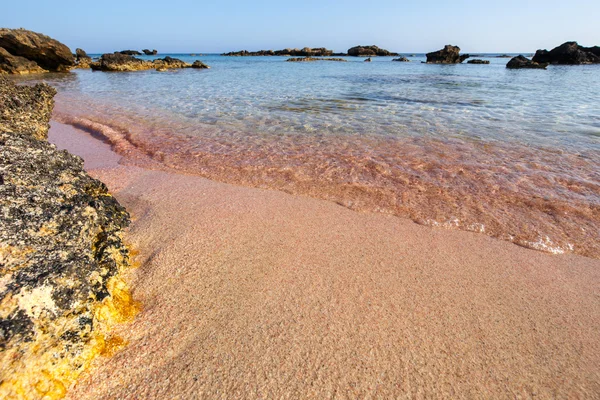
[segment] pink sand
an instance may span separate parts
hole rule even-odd
[[[202,178],[120,165],[108,146],[71,127],[53,123],[49,140],[84,157],[92,175],[102,180],[135,217],[127,237],[141,252],[142,265],[131,274],[134,297],[144,306],[134,323],[122,327],[118,332],[130,345],[111,358],[101,358],[68,394],[70,399],[209,398],[530,398],[600,398],[600,261],[572,255],[558,256],[526,249],[479,234],[428,228],[393,216],[355,212],[326,201],[215,182]]]

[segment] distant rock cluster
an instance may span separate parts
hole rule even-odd
[[[153,69],[160,71],[165,71],[170,69],[187,68],[206,69],[210,67],[198,60],[191,64],[185,62],[179,59],[167,56],[163,58],[150,61],[136,58],[130,55],[123,54],[122,51],[110,54],[103,54],[98,61],[90,64],[91,70],[119,72],[148,70]]]
[[[379,48],[379,47],[374,45],[366,46],[361,46],[359,45],[348,49],[347,55],[355,57],[363,57],[386,56],[399,56],[399,53],[394,53],[384,49]]]
[[[288,48],[281,50],[263,50],[252,52],[245,50],[238,51],[221,54],[223,56],[237,56],[241,57],[246,56],[280,56],[303,57],[320,57],[329,56],[333,55],[333,51],[325,48],[313,48],[305,47],[302,49],[292,48]]]

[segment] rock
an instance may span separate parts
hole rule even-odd
[[[372,62],[371,58],[370,57],[366,59],[365,58],[364,62]]]
[[[38,73],[49,72],[42,68],[35,62],[27,59],[23,57],[15,56],[11,54],[7,51],[4,48],[0,47],[0,74],[25,74]]]
[[[152,62],[139,59],[132,56],[119,53],[110,54],[110,53],[101,56],[99,61],[91,63],[90,67],[93,70],[108,71],[117,71],[121,72],[128,71],[135,71],[153,69],[157,67]]]
[[[460,55],[460,49],[458,46],[446,45],[444,49],[426,54],[427,59],[427,63],[444,64],[454,64],[461,63],[465,60],[470,57],[468,54],[464,55]]]
[[[490,64],[490,62],[489,60],[473,59],[474,60],[470,60],[466,63],[471,64]]]
[[[154,66],[159,68],[162,67],[170,69],[179,68],[188,68],[192,67],[192,65],[183,61],[179,59],[170,57],[171,56],[167,56],[162,59],[158,59],[151,61]]]
[[[132,319],[137,309],[120,274],[129,265],[129,252],[122,239],[122,232],[129,222],[129,214],[108,192],[106,186],[86,173],[80,158],[58,149],[39,137],[46,137],[54,89],[42,83],[32,87],[17,87],[0,77],[0,103],[11,105],[7,112],[3,107],[3,128],[10,127],[15,130],[0,132],[0,258],[0,349],[2,356],[0,367],[0,398],[59,398],[96,356],[124,345],[122,340],[110,335],[115,324]],[[47,128],[43,132],[38,132],[40,124]],[[17,100],[22,103],[20,107],[12,107]]]
[[[84,69],[89,69],[92,62],[91,56],[90,58],[85,51],[79,48],[77,48],[75,53],[76,57],[76,63],[75,68]]]
[[[122,50],[124,51],[115,52],[125,55],[130,55],[132,56],[137,55],[141,55],[143,54],[138,51],[134,50]]]
[[[71,51],[67,46],[45,35],[22,29],[12,29],[0,28],[0,46],[12,55],[22,57],[35,62],[44,70],[64,72],[69,70],[75,64],[75,60]]]
[[[359,46],[361,45],[350,48],[348,51],[349,56],[361,57],[384,56],[397,56],[400,54],[387,51],[389,50],[382,49],[377,46],[373,45],[369,46]]]
[[[537,50],[532,60],[533,61],[539,63],[546,63],[563,65],[600,64],[600,47],[596,46],[589,48],[581,46],[576,42],[567,42],[549,51],[545,50]]]
[[[501,54],[503,55],[497,55],[496,58],[512,58],[514,57],[506,54]]]
[[[48,122],[51,116],[53,107],[53,98],[56,93],[55,89],[45,84],[38,84],[34,86],[16,86],[8,82],[6,78],[0,77],[0,132],[18,132],[35,138],[39,140],[46,140],[49,127]]]
[[[399,57],[401,58],[396,58],[391,61],[400,62],[410,62],[410,60],[408,58],[404,57]]]
[[[148,49],[144,49],[142,50],[145,55],[157,55],[158,53],[156,49],[152,50],[152,51]]]
[[[168,69],[187,68],[193,67],[193,65],[178,59],[167,56],[162,59],[157,59],[152,61],[139,59],[132,56],[119,53],[114,53],[112,54],[103,54],[99,61],[91,63],[92,70],[120,72],[139,71],[154,69],[160,71]]]
[[[507,63],[506,68],[513,69],[521,69],[525,68],[538,69],[544,69],[549,65],[546,63],[538,63],[534,61],[528,59],[522,55],[513,58]]]
[[[201,69],[209,69],[210,67],[199,60],[197,60],[192,64],[192,68]]]
[[[223,56],[282,56],[305,57],[316,57],[331,56],[334,52],[325,48],[310,48],[306,47],[302,49],[291,49],[289,48],[281,50],[262,50],[255,52],[250,52],[246,50],[221,54]]]
[[[159,66],[161,67],[157,67],[156,70],[158,72],[164,72],[168,71],[168,68],[167,68],[163,66]]]
[[[285,61],[290,62],[303,62],[324,61],[328,61],[343,62],[347,62],[347,60],[339,58],[318,58],[308,57],[304,57],[302,58],[289,58]]]

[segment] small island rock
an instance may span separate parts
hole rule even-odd
[[[511,69],[522,69],[526,68],[533,69],[544,69],[549,65],[546,63],[538,63],[534,61],[528,59],[522,55],[520,55],[513,58],[507,63],[506,68]]]
[[[442,49],[434,52],[426,53],[427,63],[442,64],[454,64],[461,63],[465,60],[471,56],[467,54],[460,55],[460,47],[451,45],[447,45]]]

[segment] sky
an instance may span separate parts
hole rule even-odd
[[[600,45],[600,25],[597,18],[600,13],[600,1],[584,0],[556,1],[552,0],[454,1],[429,0],[413,1],[391,0],[298,0],[294,1],[252,0],[217,0],[206,2],[195,0],[104,0],[96,1],[74,0],[30,0],[6,2],[1,8],[0,27],[23,28],[46,34],[73,48],[81,47],[89,53],[111,52],[117,50],[151,48],[163,53],[191,52],[216,53],[229,51],[313,47],[325,47],[340,52],[353,46],[374,44],[386,49],[402,53],[419,53],[437,50],[448,44],[458,45],[465,52],[517,52],[532,53],[541,48],[552,48],[566,41],[574,40],[585,46]]]

